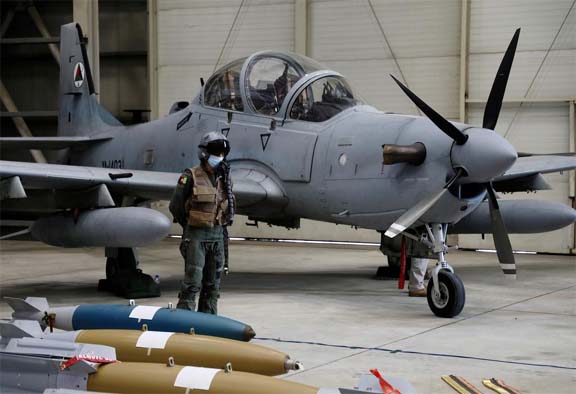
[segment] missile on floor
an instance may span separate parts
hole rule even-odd
[[[155,394],[159,393],[198,394],[295,394],[342,394],[365,393],[359,391],[340,389],[320,389],[315,387],[271,377],[250,373],[235,371],[229,366],[225,369],[218,369],[175,365],[171,357],[165,364],[129,362],[117,362],[114,349],[108,346],[74,343],[37,338],[8,338],[3,336],[0,346],[0,392],[13,393],[53,393],[68,394],[75,391],[126,394]]]
[[[88,304],[53,308],[49,306],[46,298],[32,297],[21,299],[5,297],[6,302],[15,310],[11,316],[15,319],[35,320],[46,326],[51,323],[54,328],[70,331],[89,329],[114,329],[141,330],[145,323],[148,330],[167,332],[188,333],[192,331],[197,334],[226,338],[244,341],[250,341],[255,335],[254,330],[248,325],[225,317],[184,310],[154,306],[146,306],[107,304]]]
[[[87,391],[88,375],[97,371],[98,365],[107,362],[116,362],[115,352],[113,348],[99,345],[68,343],[37,338],[9,338],[4,331],[0,343],[0,393],[43,393],[49,389]],[[67,362],[68,368],[62,368]],[[98,361],[98,364],[89,361]]]
[[[277,378],[242,372],[226,370],[196,367],[186,367],[175,365],[136,363],[124,362],[100,366],[98,373],[88,376],[88,390],[112,392],[126,394],[187,393],[192,394],[293,394],[358,394],[369,393],[354,390],[340,389],[323,389]]]
[[[166,363],[170,356],[177,365],[216,368],[224,368],[229,362],[238,371],[248,372],[271,376],[284,374],[293,370],[300,370],[303,366],[298,362],[293,360],[285,353],[259,345],[233,340],[207,336],[155,331],[117,330],[83,330],[48,334],[44,337],[51,340],[59,340],[71,342],[96,344],[115,347],[118,360],[127,362]]]
[[[171,357],[177,365],[216,368],[223,368],[228,364],[234,365],[234,370],[272,376],[284,374],[290,371],[303,369],[301,363],[293,360],[285,353],[259,345],[222,338],[190,334],[149,331],[125,330],[86,330],[49,333],[43,332],[38,322],[33,320],[16,320],[8,321],[0,320],[0,337],[19,338],[28,337],[72,343],[80,343],[107,346],[114,348],[117,360],[123,362],[165,363]]]

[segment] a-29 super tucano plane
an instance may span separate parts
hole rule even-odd
[[[215,130],[226,134],[233,148],[229,156],[238,212],[270,224],[298,228],[300,217],[376,230],[382,232],[382,252],[391,257],[398,256],[401,243],[408,257],[430,257],[438,260],[428,291],[428,302],[435,315],[449,317],[459,314],[465,302],[464,286],[445,259],[447,233],[493,233],[503,273],[515,276],[516,270],[508,233],[544,232],[570,225],[576,220],[576,211],[561,204],[531,200],[497,201],[495,191],[512,192],[547,188],[540,174],[576,169],[576,158],[566,155],[527,155],[519,158],[516,151],[495,129],[518,38],[517,31],[500,66],[488,100],[482,128],[447,121],[398,81],[399,86],[427,117],[408,116],[381,112],[361,102],[342,75],[300,55],[263,51],[227,64],[211,76],[191,103],[175,104],[168,117],[125,128],[96,102],[81,26],[71,23],[61,28],[61,68],[58,136],[50,138],[1,138],[4,149],[63,149],[62,164],[45,164],[1,161],[3,220],[25,219],[34,221],[29,230],[37,240],[63,247],[106,246],[108,285],[121,296],[136,297],[143,282],[149,286],[140,295],[150,295],[156,291],[149,276],[139,273],[134,248],[167,235],[171,221],[159,212],[139,206],[144,201],[169,199],[182,169],[197,164],[196,148],[203,133]]]

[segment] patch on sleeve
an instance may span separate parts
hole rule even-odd
[[[186,184],[188,180],[188,176],[184,175],[181,175],[178,182],[179,184],[184,185]]]

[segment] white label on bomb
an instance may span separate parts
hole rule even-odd
[[[145,331],[141,334],[136,344],[136,347],[142,348],[164,349],[168,340],[174,333],[168,332]]]
[[[157,312],[158,310],[162,309],[161,307],[151,306],[136,306],[131,312],[129,316],[130,318],[134,318],[139,320],[152,320]]]
[[[212,382],[215,376],[221,370],[217,369],[197,367],[184,367],[177,376],[174,385],[176,387],[180,387],[190,389],[209,390]]]

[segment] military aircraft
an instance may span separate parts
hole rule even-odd
[[[58,136],[50,138],[1,138],[0,143],[7,149],[63,150],[60,164],[0,161],[3,220],[34,220],[28,231],[38,240],[61,247],[106,246],[106,279],[102,284],[127,297],[148,296],[158,292],[152,281],[139,271],[135,247],[166,236],[172,223],[164,215],[140,205],[148,201],[169,199],[182,170],[197,164],[197,142],[208,131],[219,131],[226,135],[232,146],[229,160],[239,214],[274,225],[298,228],[300,217],[381,231],[383,253],[389,256],[430,257],[438,260],[428,288],[428,304],[436,316],[451,317],[460,314],[465,302],[464,286],[445,259],[447,233],[493,233],[503,273],[515,276],[516,268],[508,233],[545,232],[575,223],[576,211],[561,204],[530,200],[497,201],[496,193],[547,189],[541,174],[576,169],[576,158],[569,155],[521,155],[495,130],[520,31],[516,32],[504,56],[487,102],[482,128],[448,121],[397,80],[398,84],[426,117],[384,113],[362,102],[341,74],[330,70],[311,59],[295,54],[265,51],[229,63],[213,73],[190,103],[176,103],[165,118],[127,127],[120,124],[96,100],[81,27],[73,23],[61,27],[61,67]]]

